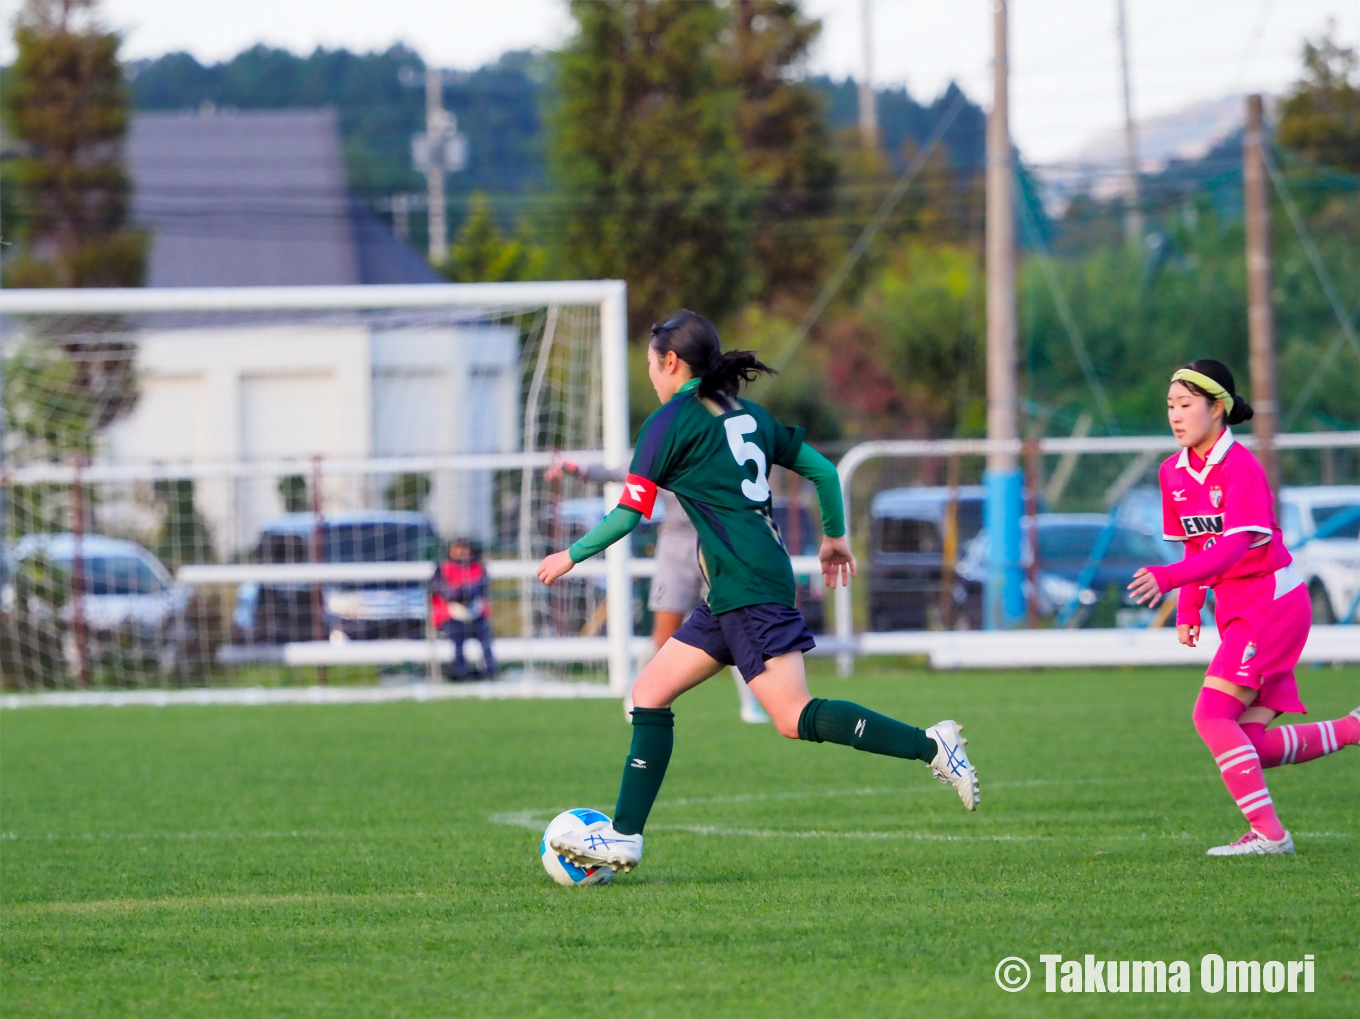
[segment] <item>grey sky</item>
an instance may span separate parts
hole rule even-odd
[[[474,68],[507,49],[560,46],[572,27],[563,0],[104,0],[108,21],[126,32],[125,55],[144,58],[183,48],[203,60],[221,60],[259,41],[305,52],[318,45],[370,51],[403,40],[429,60],[449,67]],[[1319,33],[1332,18],[1344,42],[1360,43],[1360,0],[1128,0],[1136,115],[1142,117],[1173,111],[1193,102],[1249,90],[1279,91],[1296,76],[1301,38]],[[1121,122],[1114,0],[1012,0],[1013,131],[1027,158],[1044,161],[1062,158]],[[874,0],[874,58],[876,82],[907,85],[917,98],[929,99],[955,78],[972,97],[986,104],[990,98],[990,0]],[[824,20],[824,34],[811,60],[811,70],[857,76],[860,68],[860,0],[804,0],[806,10]],[[0,0],[7,22],[18,6],[18,0]],[[12,47],[6,37],[0,60],[11,60]]]

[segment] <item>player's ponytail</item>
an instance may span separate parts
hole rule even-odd
[[[738,350],[723,352],[717,330],[707,318],[684,308],[670,314],[651,327],[651,346],[660,355],[673,352],[690,367],[694,376],[700,380],[699,394],[702,398],[719,394],[736,395],[742,384],[751,382],[761,374],[777,374],[776,370],[761,362],[753,351]]]
[[[1230,426],[1251,420],[1255,412],[1246,399],[1236,392],[1233,375],[1226,365],[1214,359],[1198,359],[1190,362],[1173,374],[1172,381],[1178,383],[1194,394],[1201,396],[1212,403],[1223,399],[1225,406],[1225,424]]]

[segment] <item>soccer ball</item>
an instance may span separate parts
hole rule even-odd
[[[550,822],[545,831],[540,848],[542,863],[549,876],[558,884],[568,886],[603,884],[612,880],[614,872],[609,866],[603,866],[583,869],[557,853],[550,845],[550,838],[568,831],[588,832],[611,824],[611,819],[601,812],[588,808],[578,808],[561,813]]]

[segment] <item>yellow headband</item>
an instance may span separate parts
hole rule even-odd
[[[1231,414],[1234,404],[1233,396],[1225,390],[1222,385],[1210,377],[1206,375],[1189,368],[1180,368],[1173,374],[1171,382],[1186,381],[1193,383],[1214,399],[1223,401],[1225,406],[1225,418]]]

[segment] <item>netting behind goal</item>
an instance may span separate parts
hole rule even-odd
[[[3,355],[3,483],[0,487],[0,673],[7,688],[313,682],[319,664],[328,682],[477,671],[487,633],[510,639],[511,667],[603,677],[610,608],[605,577],[596,574],[548,589],[532,579],[531,564],[589,528],[603,513],[602,489],[569,476],[545,481],[545,469],[559,456],[587,463],[623,463],[627,418],[621,283],[265,290],[9,293],[0,295]],[[472,562],[440,566],[455,538]],[[466,637],[464,663],[440,637]],[[491,576],[480,586],[477,559]]]

